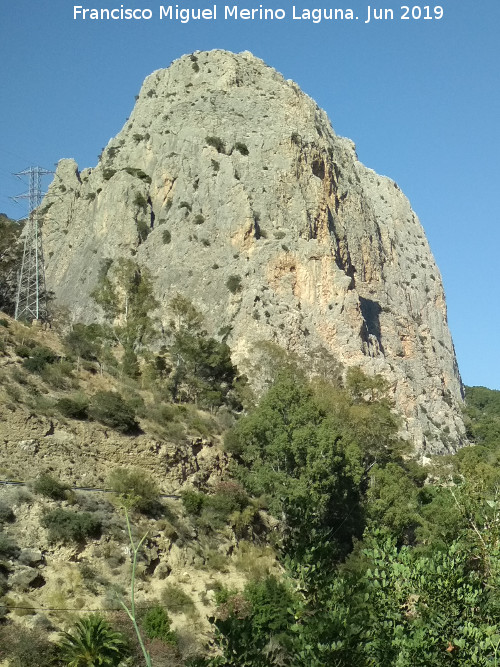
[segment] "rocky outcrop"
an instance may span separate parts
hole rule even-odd
[[[91,296],[103,260],[130,256],[152,272],[160,317],[166,323],[168,302],[177,291],[187,296],[205,314],[207,327],[214,336],[226,326],[235,362],[250,369],[259,341],[271,341],[307,360],[314,353],[332,354],[346,367],[359,364],[367,373],[382,373],[389,381],[398,408],[405,418],[405,433],[421,454],[451,451],[464,439],[461,414],[462,388],[446,317],[446,306],[441,279],[420,223],[395,182],[368,169],[357,160],[354,143],[335,134],[324,112],[292,82],[247,52],[237,55],[220,50],[183,56],[165,70],[157,70],[145,80],[133,112],[120,133],[105,148],[96,167],[79,172],[74,160],[62,160],[42,207],[47,283],[59,302],[70,307],[75,319],[90,321],[102,315]]]

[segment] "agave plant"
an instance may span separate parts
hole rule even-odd
[[[113,630],[107,621],[98,614],[93,614],[77,622],[71,633],[65,633],[63,638],[58,645],[60,657],[68,667],[117,667],[128,650],[122,634]]]

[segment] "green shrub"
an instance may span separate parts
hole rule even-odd
[[[170,230],[167,229],[163,231],[162,238],[164,244],[169,244],[171,241],[171,234]]]
[[[7,320],[4,318],[0,318],[0,326],[7,328],[8,328],[9,324],[8,320]]]
[[[178,209],[184,208],[189,212],[191,212],[192,208],[191,204],[185,201],[181,201],[179,205]]]
[[[229,289],[231,293],[235,294],[241,291],[241,277],[238,275],[231,275],[226,282],[226,285],[228,289]]]
[[[56,402],[55,407],[63,416],[73,419],[84,420],[88,419],[88,408],[89,406],[87,398],[71,398],[63,397]]]
[[[194,610],[194,603],[190,596],[186,593],[178,586],[175,584],[167,584],[161,594],[162,601],[169,611],[176,613],[188,613]]]
[[[245,491],[238,483],[231,481],[221,482],[217,485],[215,493],[207,497],[207,505],[212,508],[217,515],[226,520],[227,520],[232,513],[236,511],[240,511],[246,507],[249,502],[249,498]]]
[[[135,379],[140,376],[140,370],[137,356],[135,352],[132,347],[127,346],[125,349],[124,354],[122,358],[122,372],[128,377]]]
[[[152,180],[150,176],[140,169],[136,168],[129,167],[125,167],[125,171],[130,175],[137,177],[145,182],[149,184],[151,184]]]
[[[57,358],[53,351],[43,346],[38,346],[30,350],[30,356],[23,361],[23,367],[30,372],[35,373],[39,373],[49,364],[53,364]]]
[[[176,645],[178,641],[177,635],[170,629],[171,621],[166,611],[161,606],[157,606],[150,609],[143,618],[142,623],[146,636],[150,639],[158,639],[166,643]]]
[[[123,433],[130,433],[138,430],[138,424],[135,418],[135,413],[132,407],[118,394],[111,392],[102,391],[97,393],[92,397],[89,409],[89,416],[93,419],[102,423]]]
[[[63,360],[56,364],[45,365],[40,369],[39,374],[43,381],[47,384],[56,389],[66,389],[72,386],[72,382],[71,379],[73,367],[70,362]]]
[[[220,163],[217,161],[213,159],[212,158],[211,162],[213,170],[216,174],[220,169]]]
[[[228,572],[228,557],[215,550],[208,550],[205,554],[205,567],[210,570],[215,570],[219,572]]]
[[[63,500],[67,497],[67,492],[70,487],[60,482],[48,474],[43,474],[34,482],[33,487],[34,492],[54,500]]]
[[[0,559],[7,558],[15,558],[19,553],[19,548],[10,537],[1,530],[0,531]]]
[[[14,351],[16,355],[22,358],[29,358],[32,352],[32,347],[30,347],[26,345],[19,345],[14,348]]]
[[[139,239],[143,243],[147,238],[151,230],[150,226],[147,221],[140,219],[136,222]]]
[[[103,170],[103,176],[104,180],[108,181],[109,180],[113,177],[116,172],[116,170],[114,169],[109,169],[109,168]]]
[[[124,496],[135,509],[144,513],[150,512],[157,508],[159,504],[160,492],[155,482],[149,478],[143,470],[133,469],[117,468],[111,472],[108,481],[110,487],[117,495]]]
[[[246,144],[238,142],[237,142],[234,147],[237,150],[243,155],[246,156],[249,154],[249,151],[246,145]]]
[[[181,497],[183,505],[187,513],[193,515],[199,515],[204,505],[205,499],[206,498],[205,494],[197,492],[193,490],[186,490],[181,493]]]
[[[83,543],[88,538],[99,538],[101,530],[101,521],[93,514],[86,512],[75,512],[59,508],[57,508],[44,515],[41,521],[41,525],[49,530],[49,541],[67,543],[72,542]]]
[[[0,525],[4,523],[13,521],[15,518],[12,508],[5,502],[0,500]]]
[[[201,214],[197,214],[194,218],[194,223],[200,225],[198,224],[203,224],[205,221],[205,219],[203,215]]]
[[[133,202],[137,207],[141,209],[146,210],[147,206],[147,201],[145,197],[140,193],[136,193]]]
[[[225,146],[223,141],[219,137],[211,136],[207,136],[206,139],[206,143],[210,146],[214,147],[217,151],[219,153],[225,153]]]
[[[69,334],[65,337],[64,342],[66,348],[69,354],[76,357],[91,361],[97,360],[100,349],[100,342],[104,336],[103,326],[94,324],[88,326],[80,323],[76,323]],[[102,273],[105,275],[109,269],[109,262],[112,260],[108,260],[102,267]]]

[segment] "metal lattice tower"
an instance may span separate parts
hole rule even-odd
[[[48,315],[42,242],[41,234],[38,223],[38,208],[42,200],[41,183],[41,176],[53,173],[40,167],[30,167],[16,174],[17,177],[29,176],[29,192],[13,197],[14,200],[27,199],[29,204],[29,214],[24,233],[24,247],[21,265],[18,275],[18,285],[15,312],[15,319],[40,320],[46,320]]]

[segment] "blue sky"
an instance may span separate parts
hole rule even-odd
[[[250,51],[293,80],[326,110],[337,133],[354,140],[361,162],[396,181],[408,197],[424,227],[445,282],[450,326],[464,383],[500,389],[499,301],[500,207],[497,201],[500,179],[500,3],[496,0],[447,0],[441,3],[444,13],[442,20],[401,20],[401,4],[387,1],[370,7],[394,9],[394,20],[366,22],[368,3],[358,0],[335,5],[344,9],[351,7],[358,20],[312,22],[292,19],[293,0],[243,1],[238,7],[285,8],[287,18],[275,22],[222,20],[224,3],[218,2],[218,21],[179,23],[158,20],[160,1],[49,0],[4,0],[0,6],[0,211],[17,218],[25,212],[8,197],[24,191],[25,185],[11,174],[34,164],[50,169],[62,157],[74,157],[82,168],[95,165],[100,150],[123,126],[145,76],[187,52],[216,48]],[[74,21],[73,4],[92,7],[150,8],[154,14],[150,21]],[[296,15],[305,8],[332,7],[328,3],[296,0]],[[179,7],[212,7],[212,2],[178,0]]]

